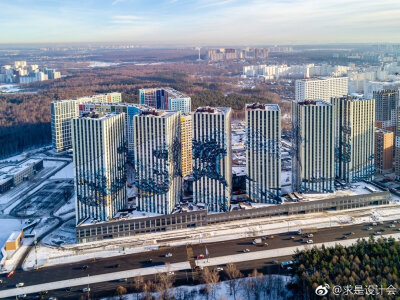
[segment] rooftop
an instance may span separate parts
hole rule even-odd
[[[7,242],[11,242],[16,240],[19,237],[22,232],[23,231],[18,230],[14,230],[16,231],[13,231],[10,235],[7,240]]]
[[[246,110],[260,110],[275,111],[279,111],[279,105],[275,104],[272,104],[254,103],[252,104],[246,104]]]
[[[198,107],[195,111],[195,113],[202,113],[219,114],[225,114],[229,112],[231,108],[227,107],[214,107],[206,106],[204,107]]]
[[[347,76],[339,77],[331,77],[328,76],[324,77],[317,77],[309,78],[299,79],[296,81],[302,81],[306,82],[313,81],[319,81],[333,79],[344,78],[348,79],[348,77]]]
[[[167,92],[168,92],[168,97],[173,99],[176,98],[185,98],[189,97],[189,96],[185,94],[170,87],[158,87],[154,88],[146,88],[140,89],[141,91],[148,92],[153,92],[157,90],[163,90]]]
[[[34,164],[38,163],[43,159],[30,159],[28,160],[23,162],[19,164],[14,164],[1,167],[0,168],[0,183],[2,183],[9,180],[13,175],[17,174],[22,171],[31,166]]]
[[[137,115],[140,116],[151,116],[158,117],[167,118],[179,112],[175,111],[172,111],[160,110],[152,108],[146,108],[148,109],[144,109]]]
[[[296,102],[300,105],[305,106],[332,106],[332,104],[322,100],[306,100],[302,102]]]

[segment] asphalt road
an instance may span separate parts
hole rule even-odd
[[[180,262],[188,260],[186,246],[161,249],[154,251],[93,260],[76,263],[44,268],[32,271],[16,271],[12,278],[2,278],[4,282],[0,285],[0,289],[14,288],[17,283],[24,282],[25,286],[80,277],[132,269],[142,268],[159,264]],[[252,245],[252,238],[248,238],[207,244],[193,245],[193,252],[194,256],[205,253],[206,246],[211,257],[216,257],[241,253],[246,247],[251,252],[270,249],[275,249],[306,244],[300,241],[303,237],[294,232],[280,234],[266,240],[268,246]],[[342,240],[344,233],[353,233],[348,237],[351,239],[370,236],[375,230],[385,230],[382,234],[399,233],[400,224],[395,224],[395,229],[387,226],[392,222],[386,222],[382,225],[374,226],[372,230],[368,231],[369,224],[352,225],[348,226],[327,228],[318,230],[311,239],[316,243]],[[277,264],[273,264],[271,259],[239,263],[238,268],[246,272],[250,272],[255,268],[264,273],[274,273],[283,272]],[[132,288],[132,277],[126,282],[112,281],[91,285],[92,298],[109,295],[114,295],[116,287],[120,285]],[[48,292],[44,299],[54,296],[60,299],[78,299],[84,293],[80,290],[84,287],[73,287],[71,291],[57,290]],[[191,270],[177,272],[175,276],[179,284],[192,283]],[[290,257],[274,258],[280,261],[291,259]],[[173,253],[172,257],[166,258],[165,253]],[[89,266],[86,270],[81,270],[83,265]],[[28,295],[27,299],[33,299],[35,295]],[[118,263],[120,267],[113,267]],[[310,239],[304,237],[304,241]],[[154,279],[153,275],[148,279]]]

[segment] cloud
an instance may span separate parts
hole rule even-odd
[[[114,0],[112,3],[113,6],[117,4],[126,1],[124,0]]]
[[[136,24],[140,21],[144,19],[143,18],[138,16],[132,15],[116,15],[118,16],[113,16],[111,20],[111,23],[116,24]]]

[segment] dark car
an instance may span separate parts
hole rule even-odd
[[[88,265],[85,265],[81,266],[81,269],[84,270],[88,269]]]

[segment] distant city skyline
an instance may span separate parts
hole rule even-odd
[[[266,44],[300,44],[400,42],[398,16],[400,12],[400,2],[395,0],[370,1],[350,0],[327,0],[323,1],[307,0],[250,0],[246,1],[232,0],[91,0],[78,1],[70,0],[44,0],[30,1],[22,0],[10,1],[0,0],[1,7],[0,16],[0,25],[1,31],[0,44],[25,43],[113,42],[125,42],[151,44],[209,45]]]

